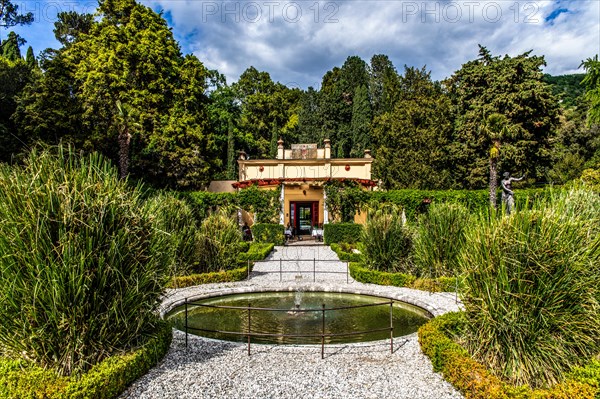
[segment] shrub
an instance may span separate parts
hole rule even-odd
[[[120,180],[116,169],[98,154],[78,157],[73,150],[60,147],[55,151],[31,151],[22,167],[0,167],[0,304],[0,351],[13,358],[26,358],[45,368],[53,368],[62,375],[84,371],[112,355],[136,347],[144,336],[156,329],[157,321],[154,312],[158,306],[165,282],[167,261],[161,248],[161,232],[153,229],[151,216],[143,205],[141,186],[129,187],[126,181]]]
[[[208,272],[221,271],[236,267],[237,263],[237,256],[243,246],[241,232],[234,219],[224,212],[218,212],[207,217],[202,223],[199,230],[198,241],[200,257],[199,262],[198,272]]]
[[[538,203],[530,209],[522,210],[505,217],[481,217],[478,224],[467,236],[467,249],[459,259],[466,274],[463,294],[468,330],[468,348],[497,375],[515,384],[528,384],[534,387],[549,385],[561,380],[568,369],[578,365],[600,350],[600,315],[599,311],[600,265],[600,244],[597,233],[600,200],[584,192],[558,193],[548,204]]]
[[[197,236],[197,227],[192,210],[188,203],[180,199],[176,198],[173,194],[165,192],[161,192],[147,200],[146,205],[154,220],[154,228],[167,234],[168,246],[167,244],[169,272],[170,275],[183,275],[198,267],[198,263],[200,258]]]
[[[246,279],[248,275],[248,270],[247,265],[233,269],[206,273],[200,273],[183,276],[174,276],[168,284],[168,288],[183,288],[197,285],[215,283],[219,283],[239,281]]]
[[[434,371],[441,372],[445,378],[467,398],[478,399],[592,399],[600,394],[598,387],[600,380],[597,363],[594,361],[582,368],[578,368],[572,372],[569,379],[548,389],[539,389],[533,390],[526,386],[516,386],[507,384],[493,374],[480,363],[474,360],[464,348],[456,342],[463,335],[466,328],[466,321],[462,313],[448,313],[431,320],[419,328],[418,335],[422,350],[431,360]]]
[[[362,262],[362,255],[358,253],[351,252],[353,248],[348,248],[346,243],[339,243],[341,244],[331,243],[330,247],[338,256],[339,259],[343,261],[356,262]]]
[[[415,238],[414,253],[415,263],[421,275],[428,275],[433,278],[441,276],[454,276],[458,270],[458,256],[464,245],[466,228],[469,218],[468,210],[463,205],[448,203],[431,204],[428,213],[419,217],[417,225],[417,233]]]
[[[285,242],[284,230],[284,226],[279,224],[261,223],[255,223],[251,229],[254,241],[261,243],[273,243],[276,245],[283,245]]]
[[[270,254],[274,247],[274,243],[256,243],[254,242],[249,245],[249,249],[245,252],[240,253],[237,260],[244,261],[259,261],[264,259]]]
[[[343,242],[348,243],[355,243],[359,241],[363,230],[363,226],[359,224],[351,223],[330,223],[324,225],[324,242],[327,246],[333,243],[339,243]]]
[[[184,200],[190,205],[197,222],[199,223],[204,219],[213,214],[221,210],[225,211],[229,211],[237,208],[238,202],[238,193],[215,193],[203,191],[194,191],[180,193]]]
[[[108,358],[93,367],[87,372],[77,376],[66,377],[60,376],[52,370],[46,370],[22,360],[18,361],[0,358],[0,398],[13,399],[21,398],[74,399],[94,398],[99,399],[111,399],[120,395],[131,383],[144,374],[160,360],[166,353],[170,345],[172,336],[172,328],[169,323],[160,322],[157,334],[136,351],[131,353],[116,355]]]
[[[413,244],[413,239],[412,234],[407,225],[403,223],[401,210],[394,208],[388,208],[369,212],[368,218],[363,231],[361,241],[361,249],[364,264],[372,269],[381,271],[411,273],[412,269],[411,253]]]
[[[279,219],[279,215],[281,208],[280,201],[281,189],[261,189],[253,185],[240,191],[239,191],[237,199],[241,208],[248,212],[253,213],[255,223],[277,223]]]
[[[381,204],[385,203],[390,204],[394,204],[404,209],[408,220],[415,220],[419,213],[423,199],[428,198],[432,200],[432,204],[441,203],[454,203],[462,205],[472,212],[476,213],[489,209],[489,190],[422,190],[404,189],[402,190],[376,191],[370,192],[370,201]],[[547,198],[551,190],[544,188],[540,189],[515,189],[516,208],[519,209],[526,203],[533,203]]]
[[[441,277],[436,279],[418,278],[409,274],[384,272],[368,269],[358,263],[350,263],[349,268],[351,276],[358,282],[382,285],[404,287],[412,288],[432,292],[451,292],[455,291],[457,282],[456,278],[452,277]]]
[[[350,274],[355,280],[360,282],[391,286],[406,287],[411,285],[414,281],[415,277],[409,274],[383,272],[367,268],[358,263],[350,263],[349,268]]]

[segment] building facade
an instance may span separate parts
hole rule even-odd
[[[353,180],[362,185],[364,189],[371,190],[378,184],[371,179],[371,168],[373,160],[368,149],[363,158],[331,158],[331,145],[328,139],[324,140],[323,148],[318,148],[317,144],[293,144],[290,149],[285,149],[281,138],[278,142],[277,159],[270,159],[250,160],[245,153],[241,152],[238,160],[239,172],[239,180],[232,185],[237,189],[243,189],[252,185],[265,189],[273,189],[281,186],[281,197],[280,224],[292,226],[298,234],[310,234],[312,228],[328,223],[331,219],[325,204],[326,196],[323,184],[333,180]],[[361,222],[365,215],[356,215],[355,222]],[[251,216],[246,222],[252,224]]]

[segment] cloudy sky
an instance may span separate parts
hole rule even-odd
[[[269,72],[273,79],[290,86],[319,88],[322,76],[335,66],[341,66],[348,56],[357,55],[367,61],[375,54],[387,54],[400,72],[404,65],[421,67],[426,65],[435,80],[448,77],[464,63],[477,57],[478,44],[484,45],[495,55],[515,55],[531,50],[537,55],[544,55],[548,64],[545,71],[554,75],[577,72],[581,61],[600,52],[600,0],[517,1],[513,0],[471,1],[338,0],[332,1],[300,0],[295,1],[263,0],[251,1],[150,0],[141,2],[158,11],[162,10],[184,52],[196,54],[206,66],[224,73],[231,84],[249,66]],[[34,12],[35,24],[17,30],[37,52],[47,47],[59,47],[53,38],[52,29],[58,11],[94,12],[96,5],[94,1],[73,0],[69,1],[13,1],[21,10]]]

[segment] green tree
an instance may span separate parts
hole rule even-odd
[[[583,61],[581,65],[586,70],[586,74],[581,83],[586,86],[585,98],[589,101],[590,105],[588,112],[588,120],[590,124],[595,123],[600,125],[600,62],[597,55],[584,61]]]
[[[332,145],[332,153],[341,158],[348,157],[353,146],[353,132],[351,127],[353,111],[354,96],[357,88],[361,86],[368,87],[369,83],[369,76],[367,70],[367,65],[359,56],[352,56],[347,58],[341,68],[335,67],[324,75],[320,94],[319,115],[322,126],[323,137],[331,139]]]
[[[28,138],[18,133],[15,124],[15,120],[13,116],[17,107],[17,99],[24,89],[27,84],[31,81],[33,72],[24,59],[20,58],[13,61],[0,56],[0,162],[8,162],[17,154],[30,143]]]
[[[291,89],[282,84],[273,82],[268,72],[260,72],[253,67],[249,67],[232,86],[236,93],[237,99],[241,105],[241,114],[239,126],[242,146],[254,156],[261,158],[272,157],[273,143],[276,143],[278,137],[282,136],[285,141],[294,141],[297,136],[296,129],[298,114],[298,106],[302,92],[297,89]]]
[[[531,56],[530,51],[515,57],[495,57],[484,47],[480,46],[479,58],[468,62],[448,80],[444,82],[453,101],[457,117],[453,140],[449,148],[455,167],[454,179],[456,185],[470,188],[485,187],[487,182],[489,141],[480,128],[482,115],[501,114],[508,118],[508,127],[513,132],[510,139],[503,142],[503,156],[499,163],[499,168],[513,172],[518,171],[537,180],[543,179],[550,162],[550,138],[558,123],[559,108],[556,100],[547,84],[543,80],[541,69],[545,62],[543,57]]]
[[[67,46],[73,43],[83,34],[88,34],[93,26],[94,20],[94,16],[91,14],[80,14],[73,11],[63,12],[58,14],[58,20],[54,24],[54,33],[56,38],[63,46]]]
[[[20,50],[20,46],[24,45],[27,41],[14,32],[11,31],[8,35],[7,39],[1,42],[0,47],[1,49],[0,54],[2,57],[11,61],[15,61],[21,59],[22,57]]]
[[[237,167],[236,158],[238,143],[240,142],[238,125],[240,117],[241,111],[240,105],[236,102],[236,94],[232,87],[227,85],[225,77],[214,70],[209,72],[209,79],[211,82],[211,87],[209,91],[207,109],[211,132],[214,135],[215,145],[218,148],[219,158],[224,160],[225,170],[223,171],[225,179],[236,179],[236,173]]]
[[[209,181],[208,175],[215,157],[206,120],[206,89],[207,71],[195,57],[183,57],[164,19],[149,8],[130,0],[107,0],[100,3],[99,12],[100,20],[92,25],[87,35],[84,31],[70,32],[69,36],[77,37],[64,50],[65,59],[72,66],[75,78],[75,92],[83,110],[82,121],[92,147],[101,151],[116,161],[119,145],[118,137],[125,125],[117,104],[125,104],[128,108],[127,126],[140,126],[134,130],[128,129],[131,136],[130,170],[133,176],[142,177],[151,182],[163,186],[202,187]],[[64,30],[57,28],[57,35],[61,35]]]
[[[352,139],[352,148],[350,152],[350,156],[355,157],[362,157],[365,149],[369,148],[371,144],[370,132],[372,117],[371,105],[369,101],[367,88],[364,86],[360,86],[356,88],[354,96],[353,105],[351,124],[351,129],[353,134]]]
[[[27,50],[25,59],[27,64],[31,69],[39,67],[38,66],[37,60],[36,58],[33,49],[30,45]]]
[[[424,68],[419,69],[405,66],[405,74],[400,78],[401,85],[398,100],[392,112],[385,112],[374,119],[373,138],[376,154],[374,165],[374,174],[381,179],[384,187],[389,189],[406,188],[431,189],[448,188],[450,174],[447,147],[452,131],[453,115],[450,100],[439,85],[432,81],[430,75]]]
[[[11,2],[11,0],[0,0],[0,27],[8,28],[13,26],[20,25],[28,25],[32,23],[34,19],[33,13],[30,12],[26,14],[19,14],[18,9],[19,7]]]
[[[88,133],[82,125],[82,115],[83,111],[81,103],[77,97],[73,95],[77,89],[74,73],[74,67],[65,57],[63,51],[48,49],[40,55],[40,67],[44,73],[35,72],[35,79],[25,86],[17,101],[17,107],[13,118],[20,136],[27,137],[29,141],[39,140],[56,145],[61,141],[72,142],[78,149],[91,150],[93,146]]]
[[[320,93],[310,86],[305,92],[303,92],[300,100],[299,121],[299,134],[298,138],[300,143],[321,143],[325,137],[323,137],[322,130],[322,124],[319,113],[320,113],[319,103]]]
[[[395,67],[389,59],[387,55],[379,54],[371,58],[369,70],[369,91],[374,115],[378,115],[384,112],[392,111],[398,95],[400,82],[398,74]]]

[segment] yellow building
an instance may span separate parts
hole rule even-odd
[[[352,180],[358,182],[366,189],[371,189],[378,184],[371,179],[371,168],[373,160],[369,150],[365,150],[364,158],[331,158],[331,147],[330,140],[325,139],[323,148],[317,148],[317,144],[293,144],[290,149],[285,149],[281,138],[278,142],[277,159],[249,160],[245,153],[241,152],[238,160],[239,172],[239,181],[233,184],[235,188],[240,189],[255,185],[265,189],[270,189],[281,187],[281,197],[280,224],[291,225],[298,234],[310,234],[311,228],[315,226],[320,226],[330,221],[330,216],[325,205],[325,192],[322,186],[327,182],[333,180]],[[355,221],[362,222],[364,217],[356,214]]]

